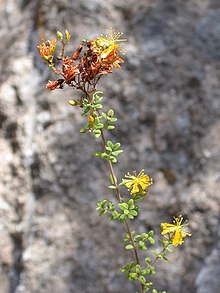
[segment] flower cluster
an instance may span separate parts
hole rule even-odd
[[[84,92],[86,91],[85,86],[86,83],[95,87],[101,76],[110,73],[112,73],[113,67],[120,69],[120,64],[124,62],[122,58],[119,57],[119,52],[124,53],[124,52],[121,48],[120,42],[125,41],[125,39],[120,39],[122,33],[116,32],[112,28],[109,36],[100,36],[89,41],[84,39],[73,54],[71,58],[63,55],[61,59],[62,63],[61,70],[59,71],[54,67],[53,60],[53,54],[56,48],[56,39],[44,42],[38,46],[42,59],[53,69],[55,73],[59,74],[62,77],[54,81],[49,81],[46,87],[50,90],[53,90],[57,88],[62,88],[64,84],[66,84],[76,89],[80,89]],[[64,43],[62,34],[59,31],[57,35],[60,38],[63,45],[63,50],[64,52],[64,47],[71,37],[67,31],[68,39]]]
[[[161,223],[162,232],[160,233],[163,235],[168,234],[169,237],[172,242],[173,245],[176,246],[180,245],[184,242],[183,239],[187,236],[191,236],[191,234],[184,228],[189,224],[185,222],[186,223],[182,224],[183,218],[181,215],[178,217],[174,217],[174,219],[173,224],[167,223]]]

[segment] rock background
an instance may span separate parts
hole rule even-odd
[[[155,183],[142,207],[142,212],[135,224],[142,232],[153,227],[159,235],[161,221],[170,221],[173,215],[182,214],[189,219],[193,236],[171,256],[169,264],[159,263],[158,274],[154,279],[160,289],[172,293],[218,293],[220,285],[219,275],[220,271],[220,121],[220,2],[216,0],[107,0],[74,1],[60,0],[1,0],[0,5],[0,52],[1,85],[0,93],[0,293],[67,293],[71,292],[98,293],[115,293],[134,292],[136,288],[127,282],[119,272],[127,257],[120,242],[124,229],[104,218],[100,219],[95,211],[96,201],[110,195],[105,165],[90,154],[101,147],[90,137],[78,133],[84,122],[77,110],[68,106],[67,100],[77,95],[69,89],[51,92],[45,90],[45,84],[51,74],[40,59],[36,47],[42,37],[52,38],[57,30],[69,29],[73,37],[71,45],[75,48],[82,38],[91,38],[108,31],[111,25],[123,32],[127,38],[125,62],[123,69],[104,79],[99,87],[105,92],[107,107],[113,107],[119,119],[117,130],[112,135],[112,139],[121,141],[125,150],[115,171],[122,176],[126,172],[144,168],[154,179]]]

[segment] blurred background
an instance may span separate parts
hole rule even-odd
[[[101,149],[100,143],[89,136],[78,133],[84,122],[77,109],[69,106],[67,100],[77,97],[77,93],[68,88],[51,92],[45,88],[46,80],[56,78],[40,59],[37,46],[43,38],[52,39],[57,31],[68,29],[72,36],[67,52],[72,53],[84,37],[90,39],[109,32],[111,26],[123,32],[127,40],[122,70],[115,70],[113,74],[103,78],[98,88],[104,91],[106,107],[115,109],[118,120],[116,132],[112,132],[111,140],[122,142],[124,152],[115,170],[120,179],[129,171],[144,169],[155,181],[141,207],[142,212],[134,224],[141,233],[153,228],[159,237],[161,222],[171,221],[172,217],[180,214],[189,219],[192,236],[170,256],[170,263],[157,262],[158,273],[153,279],[159,290],[166,290],[170,293],[219,293],[220,281],[220,126],[220,0],[110,0],[106,1],[96,0],[0,0],[0,82],[0,286],[0,293],[79,293],[117,293],[134,292],[138,288],[126,280],[119,270],[129,258],[120,241],[124,232],[124,226],[99,217],[95,209],[97,200],[113,197],[108,187],[109,179],[104,162],[90,153]]]

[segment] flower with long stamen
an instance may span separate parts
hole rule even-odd
[[[149,186],[153,184],[152,179],[146,173],[145,175],[143,168],[139,174],[137,175],[135,171],[134,171],[132,176],[129,172],[125,177],[127,179],[122,179],[122,184],[126,186],[132,195],[139,195],[137,194],[145,195]]]
[[[176,246],[180,245],[184,242],[183,239],[187,236],[191,236],[190,232],[188,230],[187,231],[185,227],[188,226],[188,223],[186,222],[182,224],[183,218],[181,214],[179,217],[174,217],[174,219],[173,224],[167,223],[161,223],[162,232],[160,233],[163,235],[168,234],[171,240],[173,245]]]
[[[98,46],[102,48],[101,57],[102,58],[106,58],[110,53],[116,49],[117,50],[123,54],[126,52],[121,48],[121,42],[123,42],[127,40],[125,39],[121,39],[121,37],[123,34],[123,33],[115,31],[112,27],[110,30],[110,34],[105,36],[101,36],[97,38],[96,42]]]

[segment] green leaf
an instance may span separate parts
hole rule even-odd
[[[117,121],[117,118],[113,117],[114,118],[110,118],[109,121],[113,123]]]
[[[126,215],[122,214],[119,218],[119,220],[121,223],[125,221],[126,217]]]
[[[118,142],[114,144],[113,149],[114,150],[118,150],[120,148],[121,144]]]
[[[135,217],[138,215],[137,211],[133,210],[131,210],[129,211],[130,215],[131,215]]]
[[[112,189],[116,189],[116,186],[112,185],[111,185],[107,188]]]
[[[90,110],[91,106],[89,105],[85,107],[82,112],[81,115],[82,116],[86,115]]]
[[[174,252],[173,251],[171,248],[167,247],[166,250],[170,253]]]
[[[136,274],[138,273],[131,273],[130,276],[134,279],[136,279],[138,275]]]
[[[131,245],[126,245],[125,248],[127,250],[133,249],[133,246]]]
[[[101,129],[105,126],[103,125],[105,124],[99,123],[97,125],[96,123],[96,128]]]
[[[139,273],[140,273],[141,269],[141,267],[138,263],[135,268],[136,272]]]
[[[132,220],[133,218],[134,220],[134,216],[130,214],[128,214],[128,218]]]
[[[93,108],[98,109],[102,109],[103,108],[102,104],[97,104],[93,106],[95,107]]]
[[[107,149],[105,150],[112,151],[112,148],[108,146],[104,147]]]
[[[100,152],[93,152],[92,154],[95,156],[102,157],[102,154],[104,153]]]
[[[112,163],[116,163],[117,161],[117,159],[115,157],[111,156],[109,157]]]
[[[87,129],[83,128],[81,128],[80,131],[80,133],[86,133],[87,131]]]
[[[103,92],[102,91],[98,91],[93,94],[93,98],[96,103],[101,101],[103,98],[104,97],[99,96],[103,94]]]
[[[89,129],[93,128],[94,127],[93,123],[87,123],[86,127]]]
[[[105,119],[107,119],[107,117],[106,113],[102,112],[101,116]]]
[[[117,185],[117,178],[114,174],[113,177],[111,173],[110,175],[110,179],[113,186],[114,184],[114,186]]]
[[[108,125],[107,128],[107,130],[111,130],[115,129],[115,126],[111,125]]]
[[[143,284],[147,283],[146,282],[146,280],[144,276],[140,276],[139,279],[139,281]]]
[[[123,211],[128,209],[128,205],[125,203],[119,203],[118,205],[119,209],[123,210]]]
[[[114,115],[114,110],[110,109],[108,112],[108,116],[111,117]]]
[[[146,257],[145,260],[146,264],[150,264],[151,260],[149,257]]]
[[[99,117],[95,117],[94,123],[97,125],[100,121]]]
[[[107,213],[107,210],[102,210],[99,214],[99,216],[101,216]]]
[[[99,129],[95,129],[94,128],[93,133],[98,134],[99,134],[100,136],[101,132]]]
[[[133,199],[129,199],[127,203],[128,203],[129,206],[133,205],[134,201]]]
[[[114,209],[114,205],[112,201],[108,201],[108,202],[107,206],[109,210],[110,210]]]
[[[105,159],[109,158],[109,155],[108,154],[104,152],[105,153],[102,153],[101,157]]]
[[[113,217],[116,218],[120,216],[120,215],[117,211],[113,211],[112,214]]]
[[[144,245],[139,248],[142,250],[147,250],[147,247]]]
[[[142,240],[147,240],[148,238],[148,234],[144,233],[141,234]]]
[[[116,150],[118,151],[113,151],[112,154],[114,156],[118,156],[121,152],[122,154],[123,150]]]
[[[148,237],[153,237],[154,233],[153,229],[152,231],[151,229],[148,233]]]
[[[155,242],[153,238],[151,237],[148,238],[148,239],[151,245],[155,244]]]
[[[114,144],[110,141],[107,141],[106,145],[112,150],[114,148]]]

